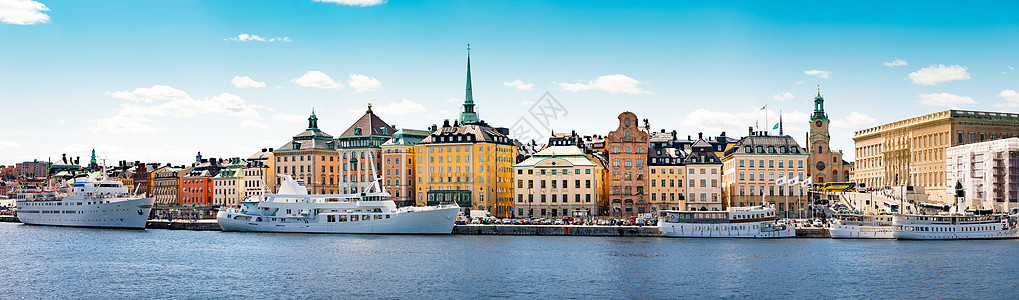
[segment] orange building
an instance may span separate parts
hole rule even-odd
[[[637,116],[631,112],[623,112],[618,116],[619,124],[617,129],[609,133],[604,140],[608,154],[609,194],[610,216],[635,216],[640,213],[650,213],[648,200],[645,194],[648,184],[646,176],[648,168],[645,162],[650,141],[647,126],[639,127]]]

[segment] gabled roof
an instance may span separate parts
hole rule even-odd
[[[725,151],[725,156],[736,154],[796,154],[807,155],[806,150],[800,147],[798,143],[790,136],[786,135],[750,135],[742,138],[731,148]],[[746,152],[746,146],[751,147],[751,152]],[[758,153],[757,148],[758,146],[762,147],[762,151]],[[782,153],[781,148],[785,147],[787,153]],[[770,151],[769,147],[774,147],[774,152]]]
[[[381,136],[392,136],[396,130],[372,112],[371,108],[371,104],[368,104],[368,109],[364,115],[355,122],[345,131],[340,136],[341,138],[345,137],[364,136],[372,135]]]

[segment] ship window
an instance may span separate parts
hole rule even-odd
[[[387,214],[385,217],[387,218],[385,219],[389,219],[390,217],[391,216]]]

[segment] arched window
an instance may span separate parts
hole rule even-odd
[[[818,153],[823,153],[823,148],[822,146],[818,146]]]
[[[832,176],[831,181],[833,182],[837,182],[839,181],[838,176],[838,171],[834,170],[832,172]]]

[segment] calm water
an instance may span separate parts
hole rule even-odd
[[[1016,298],[1019,287],[1019,241],[962,241],[918,242],[811,239],[764,240],[563,237],[441,236],[365,236],[205,232],[158,230],[136,231],[42,227],[0,222],[0,298],[301,298],[526,298],[812,298],[823,297],[858,298],[868,297],[889,298],[944,297],[949,298]]]

